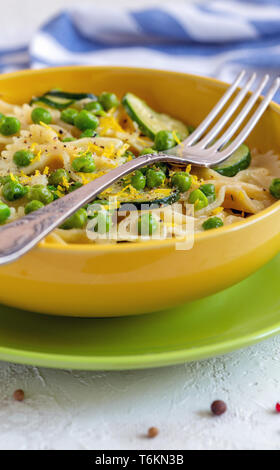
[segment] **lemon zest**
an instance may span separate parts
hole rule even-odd
[[[63,176],[62,181],[63,188],[64,186],[67,190],[69,188],[70,184],[66,178],[67,177]]]
[[[108,116],[100,118],[100,135],[103,136],[107,135],[108,131],[112,131],[112,130],[116,132],[124,132],[124,130],[117,121],[112,115],[108,115]]]
[[[212,214],[215,215],[216,215],[222,212],[224,209],[223,207],[218,207],[214,209],[213,208]]]
[[[53,128],[42,121],[40,121],[40,125],[46,128],[47,129],[52,131],[56,133],[57,136],[59,136],[59,133],[54,129]]]
[[[35,161],[40,161],[42,152],[42,150],[40,150],[37,154],[32,161],[32,163],[37,162]]]
[[[60,185],[58,185],[57,188],[59,192],[64,193],[64,188]]]
[[[35,143],[32,143],[31,147],[31,151],[35,150],[36,146],[38,146],[38,144],[34,142]]]
[[[192,184],[196,186],[200,185],[199,184],[198,177],[195,175],[191,175]]]
[[[129,144],[125,144],[117,151],[116,155],[117,157],[121,157],[129,147]]]
[[[178,136],[176,132],[174,131],[173,130],[172,134],[174,138],[175,141],[178,145],[181,144],[181,141]]]

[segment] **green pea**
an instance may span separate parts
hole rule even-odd
[[[108,205],[107,206],[109,205],[109,201],[105,199],[97,199],[99,198],[95,199],[92,203],[93,204]]]
[[[50,185],[56,186],[63,183],[66,180],[68,182],[70,178],[68,173],[65,169],[61,168],[60,169],[54,170],[50,175],[48,178],[48,181]]]
[[[67,230],[75,228],[84,228],[85,225],[87,221],[87,213],[85,209],[81,208],[78,210],[63,223],[60,227],[62,229]]]
[[[98,136],[98,133],[96,132],[92,129],[86,129],[82,134],[81,132],[80,138],[94,137]]]
[[[16,165],[20,167],[25,167],[29,165],[32,161],[34,157],[34,155],[31,151],[25,150],[20,150],[16,152],[15,152],[13,156],[13,160]]]
[[[145,148],[141,151],[139,155],[141,156],[142,155],[150,154],[154,154],[158,153],[157,150],[154,149],[150,147],[146,147],[148,148]]]
[[[13,175],[13,179],[10,175],[8,175],[0,177],[0,183],[1,185],[5,185],[7,182],[11,182],[16,180],[16,182],[19,182],[17,176]]]
[[[33,201],[31,200],[36,200],[41,202],[44,204],[48,204],[52,202],[54,198],[54,197],[51,191],[45,186],[40,184],[35,184],[37,185],[32,186],[29,191],[27,195],[28,200]]]
[[[0,113],[0,121],[5,117],[4,114]]]
[[[91,173],[95,171],[96,167],[96,166],[91,153],[87,154],[83,156],[77,157],[72,161],[72,167],[76,172]]]
[[[92,218],[94,218],[98,217],[98,221],[94,228],[94,231],[100,233],[98,234],[103,234],[108,233],[112,225],[112,218],[108,211],[104,210],[101,210],[94,214]]]
[[[105,199],[98,199],[98,198],[93,201],[92,202],[92,203],[87,205],[87,209],[90,208],[90,209],[88,212],[88,217],[91,218],[91,219],[96,217],[97,212],[93,213],[93,216],[92,213],[93,209],[92,206],[99,206],[98,210],[100,210],[100,206],[106,206],[103,208],[107,210],[109,207],[109,201]]]
[[[42,122],[46,124],[50,124],[52,121],[52,117],[50,113],[47,109],[39,107],[35,107],[37,108],[34,108],[31,114],[32,121],[36,124],[40,124],[40,122]]]
[[[10,209],[7,205],[2,202],[0,202],[0,224],[2,224],[9,218],[11,214],[11,210]]]
[[[216,198],[215,185],[211,184],[205,184],[201,186],[200,187],[199,189],[205,194],[207,198],[209,203],[212,203]]]
[[[98,127],[99,123],[99,121],[97,117],[93,114],[86,110],[82,110],[75,119],[74,122],[75,126],[82,131],[84,131],[88,129],[92,129],[94,130]]]
[[[146,183],[148,188],[151,189],[158,187],[160,187],[164,182],[166,177],[163,171],[161,170],[148,169],[146,175]]]
[[[51,192],[53,196],[53,200],[57,200],[60,197],[57,191],[57,188],[55,186],[51,185],[47,185],[47,187]]]
[[[161,151],[163,151],[171,148],[175,146],[176,145],[176,141],[174,137],[173,132],[164,130],[162,130],[157,133],[155,137],[155,146],[156,150]]]
[[[222,219],[218,217],[212,217],[208,219],[202,224],[203,229],[206,230],[212,229],[216,228],[221,227],[224,225]]]
[[[86,204],[83,208],[87,211],[87,215],[89,219],[94,219],[96,216],[97,218],[98,211],[102,210],[101,209],[101,206],[104,206],[103,210],[107,210],[109,207],[109,202],[105,199],[94,199],[90,204]]]
[[[280,178],[276,178],[274,179],[273,179],[269,188],[271,195],[277,199],[280,199]]]
[[[3,186],[2,193],[4,197],[7,201],[14,201],[21,198],[26,195],[28,191],[27,187],[20,184],[19,182],[15,181],[12,181],[8,182]]]
[[[99,116],[102,116],[106,114],[104,111],[103,106],[97,101],[92,101],[88,103],[84,106],[84,110],[85,109]]]
[[[131,183],[134,188],[138,190],[141,190],[145,188],[146,184],[146,178],[141,171],[137,170],[131,179]]]
[[[119,103],[117,96],[114,93],[104,92],[99,96],[99,101],[100,103],[106,111],[108,111],[112,108],[116,107],[120,104]]]
[[[199,189],[196,189],[190,193],[189,199],[189,203],[194,204],[194,209],[196,210],[200,210],[208,205],[208,200],[204,193]]]
[[[79,112],[79,111],[73,108],[67,108],[61,112],[61,120],[69,124],[74,125],[74,121],[77,116],[78,116]]]
[[[13,135],[19,132],[20,130],[21,125],[19,120],[17,118],[13,117],[4,117],[0,122],[0,132],[1,134],[6,136]]]
[[[64,139],[61,141],[66,143],[69,142],[71,142],[76,140],[78,140],[72,137],[68,137]]]
[[[83,184],[79,182],[74,182],[76,183],[73,183],[69,186],[68,191],[69,192],[76,191],[74,190],[78,189],[83,186]]]
[[[41,201],[35,200],[33,200],[26,204],[25,208],[24,210],[26,215],[39,209],[43,207],[44,207],[44,205]]]
[[[192,182],[190,175],[186,172],[178,172],[174,174],[171,179],[171,184],[177,188],[180,192],[185,192],[189,190],[191,186]]]
[[[146,166],[139,169],[139,171],[141,171],[143,175],[147,175],[147,171],[150,169],[151,169],[155,168],[153,167]]]
[[[157,220],[154,218],[152,214],[150,214],[146,213],[141,216],[138,221],[138,234],[141,235],[146,236],[151,235],[157,230],[158,224]]]

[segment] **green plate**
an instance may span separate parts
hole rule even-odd
[[[200,359],[221,354],[249,345],[277,333],[280,329],[280,299],[279,290],[280,268],[280,254],[274,260],[246,280],[216,295],[170,310],[150,315],[109,319],[84,319],[46,316],[9,308],[4,306],[0,307],[0,359],[20,363],[59,368],[67,368],[93,370],[101,369],[105,370],[143,368],[173,364]]]

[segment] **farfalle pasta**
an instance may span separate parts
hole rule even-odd
[[[0,223],[7,223],[32,212],[107,173],[113,169],[142,154],[166,150],[180,144],[192,130],[189,126],[169,116],[157,113],[132,93],[127,93],[120,102],[113,93],[104,92],[98,97],[92,94],[76,94],[53,90],[40,97],[34,97],[30,103],[20,106],[0,101]],[[271,152],[261,155],[255,149],[251,152],[244,144],[225,164],[213,169],[194,168],[189,165],[182,169],[166,164],[160,164],[142,169],[122,179],[103,192],[92,204],[99,204],[99,211],[90,211],[88,207],[81,209],[46,238],[49,243],[113,243],[129,241],[142,241],[160,232],[160,238],[180,237],[187,223],[189,207],[193,210],[194,231],[201,231],[228,225],[241,220],[264,209],[280,198],[280,165],[278,156]],[[96,221],[97,213],[101,211],[102,231]],[[87,228],[90,223],[95,237],[89,237]],[[128,204],[134,204],[134,210],[127,211]],[[115,204],[113,211],[109,203],[111,199]],[[148,206],[139,213],[142,203]]]

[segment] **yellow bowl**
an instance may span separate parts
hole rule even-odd
[[[223,289],[241,280],[259,268],[278,252],[280,244],[280,201],[267,209],[243,222],[196,235],[193,249],[186,251],[176,251],[174,240],[114,245],[71,245],[65,246],[43,243],[16,262],[0,268],[0,302],[9,305],[37,312],[72,316],[99,317],[141,314],[155,311],[208,295]],[[115,91],[120,97],[127,91],[133,92],[145,99],[155,108],[197,126],[224,92],[227,85],[216,80],[178,73],[145,69],[113,67],[66,67],[60,68],[21,72],[0,76],[0,87],[2,98],[10,102],[22,103],[28,102],[32,95],[40,94],[51,88],[59,87],[67,91],[92,91],[98,94],[105,90]],[[280,106],[272,104],[248,139],[248,144],[264,152],[272,149],[280,153]]]

